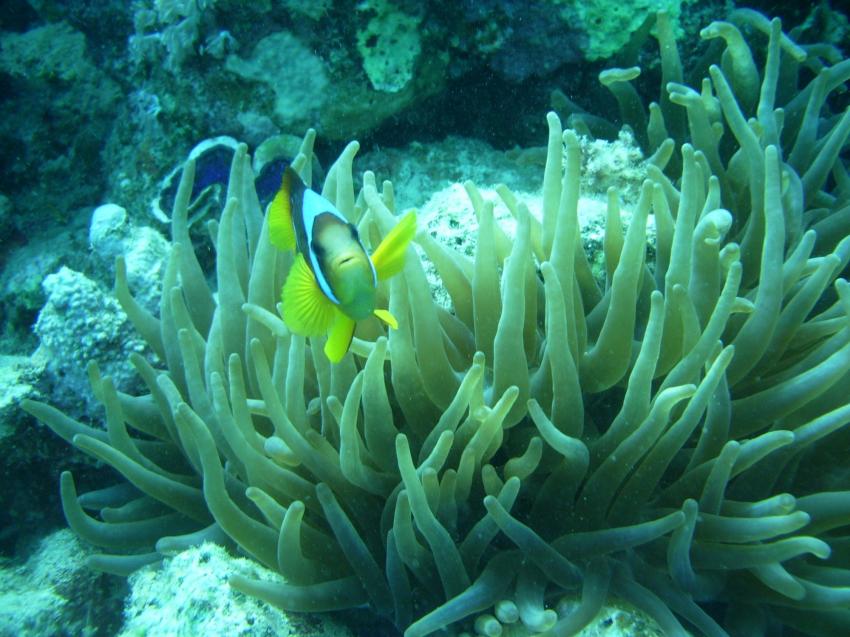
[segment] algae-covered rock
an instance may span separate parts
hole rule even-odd
[[[36,28],[24,33],[5,33],[0,40],[0,69],[14,76],[24,78],[55,79],[71,82],[91,73],[91,64],[86,53],[86,43],[84,35],[65,23],[55,23]]]
[[[358,5],[358,11],[372,13],[365,27],[357,32],[357,48],[363,59],[363,67],[373,87],[377,90],[393,93],[402,89],[412,78],[417,59],[422,50],[419,32],[420,18],[409,14],[401,10],[392,3],[381,0],[369,0]]]
[[[133,331],[126,315],[116,300],[95,282],[83,274],[63,266],[57,272],[46,277],[42,283],[48,300],[39,315],[34,328],[49,361],[47,371],[60,381],[51,396],[76,414],[85,413],[94,409],[87,369],[88,362],[95,361],[104,373],[112,377],[117,387],[124,389],[135,386],[135,376],[126,358],[132,352],[142,353],[145,349],[144,344]]]
[[[112,272],[117,257],[123,257],[130,287],[137,292],[137,300],[150,311],[158,310],[161,287],[157,282],[161,276],[170,246],[167,240],[157,231],[147,226],[140,226],[130,223],[126,209],[115,204],[104,204],[94,210],[89,229],[89,243],[104,272]]]
[[[285,130],[294,131],[310,125],[318,115],[327,97],[328,78],[323,61],[290,32],[280,31],[266,36],[257,43],[249,57],[245,58],[234,55],[228,56],[224,68],[242,78],[265,85],[274,95],[274,111],[268,115]]]
[[[105,602],[111,592],[102,576],[86,567],[86,558],[93,550],[82,544],[70,530],[64,529],[46,536],[37,543],[28,558],[22,564],[5,558],[0,558],[0,634],[18,637],[40,637],[46,635],[69,637],[80,635],[111,634],[114,630],[115,616],[110,611],[115,607]]]
[[[64,21],[36,27],[23,33],[0,32],[0,78],[4,83],[3,99],[0,103],[0,133],[5,155],[0,173],[0,189],[9,198],[16,213],[13,222],[18,229],[26,227],[28,235],[49,222],[65,222],[81,208],[98,199],[105,183],[108,166],[101,159],[102,142],[108,135],[121,93],[118,84],[96,64],[85,36]],[[0,245],[10,237],[2,235]]]
[[[647,20],[653,18],[658,11],[666,11],[674,21],[678,20],[682,5],[692,3],[694,0],[590,0],[585,2],[575,3],[579,21],[588,38],[584,52],[585,59],[594,60],[609,58],[622,49]]]
[[[206,543],[165,560],[161,567],[149,567],[138,571],[130,577],[131,592],[125,607],[125,622],[119,637],[171,637],[175,635],[239,635],[243,637],[327,637],[350,637],[351,633],[329,617],[299,614],[290,616],[268,604],[235,591],[228,583],[230,576],[239,573],[261,578],[280,580],[279,576],[244,558],[234,558],[218,545]]]

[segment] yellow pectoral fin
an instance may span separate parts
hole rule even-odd
[[[395,317],[387,310],[379,309],[375,309],[373,313],[377,317],[393,329],[398,329],[398,323]]]
[[[286,325],[293,333],[305,336],[319,336],[327,333],[334,321],[337,312],[336,307],[322,292],[313,274],[302,255],[298,254],[291,268],[283,287],[281,295],[283,306],[283,318]]]
[[[336,317],[324,347],[324,351],[329,360],[333,363],[338,363],[344,356],[348,350],[352,340],[355,327],[355,321],[340,311],[336,311]]]
[[[374,266],[379,280],[384,280],[397,274],[403,268],[406,249],[416,233],[416,212],[412,210],[406,214],[386,236],[371,256],[372,262]]]
[[[294,228],[292,220],[292,214],[290,197],[291,187],[291,176],[285,172],[281,186],[268,207],[268,215],[269,233],[272,244],[282,251],[289,251],[294,249],[296,244]]]

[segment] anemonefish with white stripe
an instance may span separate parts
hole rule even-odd
[[[281,292],[284,322],[293,333],[305,336],[329,335],[323,350],[331,362],[339,362],[350,347],[356,322],[374,315],[394,329],[399,325],[389,310],[376,308],[376,284],[398,273],[403,267],[406,250],[416,231],[416,217],[413,211],[407,213],[387,235],[370,257],[366,252],[356,229],[330,201],[308,188],[292,168],[287,166],[283,174],[281,186],[267,209],[271,242],[282,251],[295,250],[296,256]]]

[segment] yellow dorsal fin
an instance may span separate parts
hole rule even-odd
[[[343,313],[337,310],[335,319],[329,335],[324,347],[324,351],[329,360],[333,363],[338,363],[344,356],[348,350],[352,340],[355,327],[355,321]]]
[[[335,305],[323,294],[317,283],[313,274],[302,255],[298,253],[292,266],[282,289],[281,296],[283,307],[283,318],[286,325],[293,333],[305,336],[319,336],[327,333],[330,329],[338,312]]]
[[[384,280],[391,277],[400,272],[404,265],[404,260],[406,249],[416,232],[416,212],[412,210],[406,214],[386,236],[371,256],[378,280]]]
[[[288,168],[284,172],[280,188],[273,199],[268,208],[268,218],[270,238],[273,245],[283,251],[289,251],[294,249],[296,244],[295,233],[292,218],[291,194],[292,186],[292,171]]]
[[[388,310],[380,309],[375,309],[373,314],[393,329],[398,329],[398,324],[397,320]]]

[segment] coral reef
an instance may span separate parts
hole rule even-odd
[[[350,637],[351,633],[332,618],[287,616],[280,611],[258,600],[241,595],[228,586],[228,580],[235,573],[249,574],[253,577],[280,578],[262,569],[255,561],[230,556],[226,550],[220,546],[208,542],[164,560],[162,567],[141,569],[129,578],[130,594],[124,613],[125,621],[120,631],[115,633],[121,637],[169,637],[175,635],[207,634],[214,635],[239,635],[243,637],[260,637],[272,635],[276,637]]]
[[[10,250],[0,270],[0,312],[4,319],[0,324],[0,348],[4,353],[21,354],[32,352],[38,345],[37,339],[31,328],[46,300],[42,284],[46,276],[57,271],[63,265],[79,271],[84,270],[86,258],[86,230],[73,224],[69,226],[54,226],[37,241]]]
[[[31,372],[30,358],[22,356],[10,356],[0,355],[0,440],[7,438],[14,432],[11,424],[15,422],[18,411],[17,407],[21,400],[34,394],[33,387],[34,378]]]
[[[580,141],[550,112],[540,219],[506,187],[496,190],[517,224],[511,239],[493,219],[493,206],[470,181],[464,186],[478,220],[474,253],[470,258],[420,232],[418,243],[435,267],[451,302],[451,312],[434,303],[419,259],[408,258],[404,271],[380,288],[400,326],[386,334],[378,323],[363,323],[343,362],[332,366],[322,354],[322,340],[291,336],[279,317],[278,294],[291,260],[271,247],[245,145],[234,153],[225,207],[215,233],[216,264],[211,287],[191,246],[188,217],[196,163],[186,161],[172,214],[172,242],[157,316],[133,299],[121,261],[116,269],[115,297],[161,364],[129,354],[145,388],[138,396],[124,393],[93,364],[87,369],[94,393],[106,409],[106,431],[76,421],[46,403],[25,400],[23,407],[79,449],[116,469],[130,484],[78,495],[70,472],[61,476],[61,501],[71,529],[106,552],[88,559],[93,568],[124,574],[209,538],[230,543],[286,578],[284,583],[234,574],[231,586],[289,611],[325,611],[367,605],[410,637],[423,637],[448,627],[493,635],[517,617],[526,634],[572,635],[595,617],[609,595],[625,599],[651,617],[666,635],[770,634],[778,623],[818,635],[841,636],[850,632],[850,571],[846,551],[850,503],[842,457],[850,414],[850,285],[839,277],[850,260],[850,180],[840,154],[850,133],[850,111],[834,114],[829,96],[850,77],[850,62],[829,63],[783,34],[779,21],[744,10],[703,30],[705,39],[719,38],[725,51],[697,90],[686,85],[669,16],[658,16],[664,96],[646,112],[632,99],[630,71],[606,77],[627,123],[648,155],[646,172],[627,230],[622,229],[617,191],[608,190],[603,286],[598,284],[579,241]],[[369,248],[396,223],[394,189],[367,171],[356,193],[350,165],[359,145],[351,142],[329,170],[321,192],[357,226]],[[311,184],[314,131],[307,135],[292,166]],[[736,23],[765,45],[761,70]],[[651,212],[656,224],[655,259],[646,259],[646,227]],[[581,599],[559,613],[549,606],[567,592]],[[574,124],[586,132],[594,123],[578,115]]]
[[[540,118],[532,119],[550,85],[578,75],[566,66],[584,59],[590,24],[580,23],[572,3],[499,0],[470,3],[379,1],[240,3],[227,0],[141,0],[131,3],[111,0],[93,4],[80,0],[13,0],[0,18],[0,83],[4,85],[0,139],[7,150],[0,158],[0,263],[26,241],[48,240],[54,226],[72,226],[102,201],[120,201],[137,223],[164,176],[198,140],[232,134],[255,148],[272,135],[301,135],[306,127],[315,126],[324,140],[344,141],[356,137],[366,144],[386,144],[387,129],[395,143],[415,138],[425,118],[433,136],[449,133],[488,136],[505,133],[515,142],[529,143]],[[29,322],[24,321],[44,299],[33,301],[29,285],[18,305],[13,294],[0,302],[13,321],[3,326],[9,343],[29,342]],[[479,108],[480,101],[511,94],[511,88],[525,84],[522,93],[510,97],[511,109]],[[471,121],[455,112],[456,100],[474,104]],[[505,116],[518,126],[504,126]],[[500,83],[486,81],[497,74]]]
[[[3,79],[5,98],[0,106],[0,137],[5,149],[0,177],[0,190],[11,199],[19,213],[6,220],[18,235],[36,224],[43,226],[50,222],[65,222],[75,209],[97,199],[106,182],[106,170],[100,154],[100,143],[109,133],[120,93],[119,85],[93,61],[89,46],[83,34],[65,22],[41,26],[22,33],[0,33],[0,75]],[[75,169],[88,175],[88,179],[58,190],[54,185],[64,182]]]
[[[582,191],[591,193],[597,196],[605,196],[609,188],[616,188],[620,197],[631,205],[637,203],[642,183],[647,178],[645,158],[633,135],[624,128],[614,141],[584,137],[580,138],[582,159]]]
[[[315,55],[291,33],[277,32],[264,38],[257,43],[248,59],[243,59],[232,53],[225,61],[225,69],[243,78],[268,85],[275,95],[274,109],[268,114],[287,130],[293,130],[317,119],[328,93],[328,74],[321,59]],[[281,82],[279,74],[283,68],[288,69],[286,82]],[[291,60],[299,60],[294,65]]]
[[[127,329],[127,317],[116,299],[102,291],[97,284],[83,274],[63,266],[59,271],[44,278],[43,284],[48,301],[40,312],[34,329],[40,340],[43,358],[48,361],[47,370],[52,376],[61,378],[61,383],[54,383],[53,399],[77,414],[96,415],[99,411],[94,404],[90,404],[89,378],[86,371],[89,361],[98,360],[120,389],[132,389],[136,375],[126,362],[130,353],[142,353],[146,349],[143,341]]]
[[[158,231],[146,226],[137,227],[129,223],[126,210],[114,204],[106,204],[94,209],[89,228],[89,244],[100,271],[111,272],[117,257],[123,256],[127,274],[127,279],[137,292],[137,298],[144,307],[153,310],[158,307],[161,291],[159,284],[165,264],[169,247],[164,237]]]

